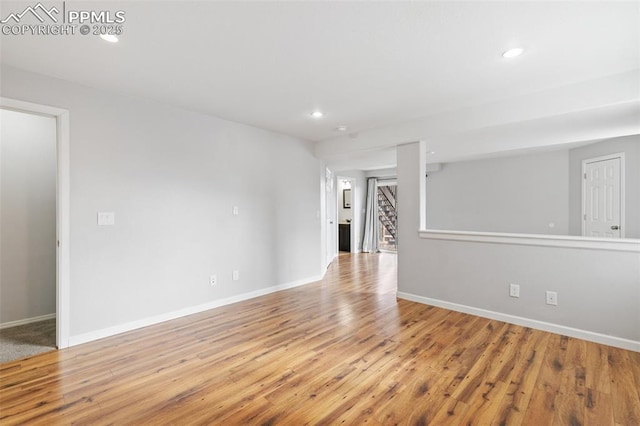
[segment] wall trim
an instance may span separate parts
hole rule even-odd
[[[403,292],[397,292],[398,298],[433,306],[482,317],[553,333],[580,339],[633,351],[640,352],[640,341],[636,341],[589,331],[546,322],[483,309],[440,300]]]
[[[0,323],[0,329],[4,329],[17,326],[24,325],[37,322],[56,318],[56,313],[51,313],[53,314],[48,314],[35,317],[18,320],[6,322],[4,323]]]
[[[502,233],[490,232],[463,231],[445,230],[422,229],[418,231],[420,238],[429,239],[504,244],[538,246],[551,247],[574,248],[613,251],[633,252],[640,253],[640,239],[619,239],[591,238],[575,236],[532,234]]]
[[[212,301],[202,304],[133,321],[73,336],[69,337],[69,346],[74,346],[152,325],[186,316],[213,309],[219,307],[255,298],[272,293],[308,284],[320,281],[322,280],[322,274],[298,280],[253,291],[225,298]]]

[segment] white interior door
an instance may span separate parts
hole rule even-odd
[[[337,211],[336,194],[334,186],[334,181],[333,174],[329,169],[325,169],[325,176],[326,202],[326,218],[327,222],[326,227],[326,262],[328,266],[331,263],[337,254],[337,230],[336,217]]]
[[[584,183],[583,198],[583,236],[617,238],[623,237],[622,218],[623,195],[621,190],[622,184],[622,158],[618,156],[599,159],[585,160],[583,164],[583,179]]]

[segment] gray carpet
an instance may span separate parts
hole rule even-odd
[[[56,346],[56,319],[47,320],[0,330],[0,363],[2,363],[24,358],[41,353],[54,350]]]

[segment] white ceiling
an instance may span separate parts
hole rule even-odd
[[[119,44],[109,44],[94,36],[2,36],[1,61],[5,64],[107,90],[144,97],[319,142],[318,153],[328,159],[353,154],[354,159],[376,151],[377,161],[357,163],[362,168],[374,168],[392,160],[379,154],[390,146],[413,139],[434,138],[444,141],[459,129],[435,133],[427,131],[445,114],[452,123],[460,122],[466,132],[532,120],[526,113],[500,123],[472,119],[490,105],[496,113],[513,114],[514,103],[527,111],[527,100],[537,96],[535,105],[555,107],[563,87],[581,87],[589,93],[607,82],[619,92],[615,102],[639,100],[638,92],[633,93],[640,65],[640,3],[603,1],[575,2],[463,2],[441,1],[419,2],[67,2],[77,9],[125,10],[127,18]],[[597,98],[558,113],[604,107],[613,101],[600,93]],[[527,49],[521,57],[511,60],[502,59],[501,52],[516,45]],[[25,7],[25,3],[2,2],[1,16]],[[316,108],[327,114],[319,121],[308,116]],[[339,125],[348,125],[351,137],[333,130]],[[557,96],[540,97],[539,93],[552,93]]]

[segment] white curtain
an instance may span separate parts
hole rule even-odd
[[[377,178],[369,178],[367,182],[367,192],[365,218],[365,224],[363,244],[363,252],[375,253],[379,251],[378,246],[378,229],[377,182]]]

